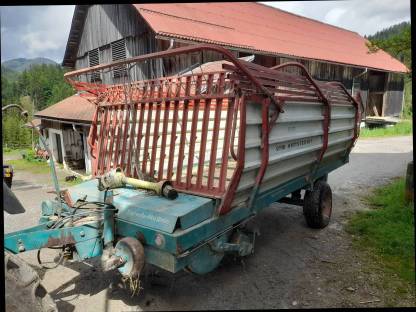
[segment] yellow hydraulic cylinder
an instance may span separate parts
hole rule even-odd
[[[133,186],[137,188],[155,191],[157,194],[161,195],[162,191],[162,184],[148,181],[133,178],[125,177],[123,179],[123,183],[126,184]]]
[[[175,199],[178,195],[176,190],[171,186],[171,182],[169,181],[152,182],[133,178],[127,177],[124,174],[121,168],[117,168],[109,172],[105,176],[100,177],[99,182],[99,188],[100,190],[116,188],[125,186],[126,184],[137,188],[149,190],[153,191],[157,194],[165,197],[171,199]]]

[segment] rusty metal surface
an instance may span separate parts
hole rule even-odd
[[[71,245],[76,243],[76,241],[72,235],[70,234],[68,235],[63,235],[59,238],[53,237],[49,237],[46,244],[43,246],[41,247],[50,247],[67,245],[71,244]]]

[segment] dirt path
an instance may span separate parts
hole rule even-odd
[[[301,207],[273,204],[257,216],[261,234],[256,241],[255,254],[242,260],[226,258],[218,269],[204,276],[197,276],[184,272],[174,275],[148,268],[149,275],[142,285],[144,289],[139,297],[132,298],[122,290],[110,289],[111,284],[119,281],[119,275],[115,272],[102,273],[98,266],[94,268],[88,263],[75,263],[45,272],[41,271],[46,286],[62,311],[125,311],[158,310],[233,309],[354,307],[365,307],[389,305],[415,305],[414,296],[395,300],[390,287],[382,285],[379,272],[367,264],[369,258],[351,248],[351,238],[342,230],[347,216],[356,210],[366,209],[359,199],[372,187],[385,182],[390,178],[404,175],[407,162],[412,159],[412,137],[398,137],[385,139],[360,140],[351,155],[349,164],[333,172],[329,178],[334,194],[333,201],[334,213],[330,224],[325,230],[313,230],[307,227],[303,217]],[[22,190],[15,193],[23,201],[30,202],[30,208],[36,211],[36,219],[30,218],[31,224],[36,223],[42,192],[37,190],[37,201]],[[25,216],[12,225],[5,223],[5,232],[23,227],[21,221],[29,223]],[[35,252],[20,255],[35,266]]]

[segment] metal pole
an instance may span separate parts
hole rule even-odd
[[[51,171],[51,174],[54,185],[55,190],[59,200],[58,213],[59,218],[61,216],[62,208],[62,202],[60,199],[60,189],[58,181],[55,167],[53,159],[52,154],[45,139],[38,129],[35,126],[31,120],[29,120],[30,125],[31,123],[32,128],[36,130],[45,148],[49,155],[49,163]],[[10,108],[17,108],[21,111],[21,115],[25,117],[26,119],[28,116],[28,112],[21,107],[20,105],[14,104],[10,104],[2,108],[2,112]]]

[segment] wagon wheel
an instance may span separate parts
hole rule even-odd
[[[329,223],[332,212],[332,192],[329,184],[322,180],[315,181],[315,183],[312,191],[307,190],[305,194],[304,201],[303,212],[307,223],[309,227],[314,228],[320,229],[326,227]]]
[[[12,177],[4,177],[4,179],[3,177],[4,181],[9,188],[11,189],[12,185]]]
[[[122,257],[126,260],[126,263],[122,266],[118,268],[119,272],[124,276],[129,276],[138,277],[143,269],[144,263],[144,247],[139,241],[132,237],[125,237],[118,241],[115,247],[115,255]]]
[[[52,312],[57,311],[56,304],[42,285],[39,277],[35,270],[17,256],[5,251],[4,253],[5,265],[5,295],[6,311],[39,312]]]

